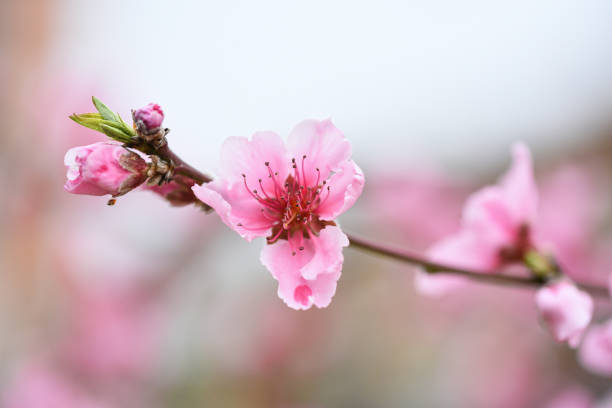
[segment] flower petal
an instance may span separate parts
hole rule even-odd
[[[229,137],[224,143],[221,150],[221,159],[220,176],[230,184],[245,184],[242,175],[244,174],[250,190],[261,190],[257,180],[261,179],[264,187],[268,193],[274,193],[274,182],[268,169],[278,173],[275,177],[280,185],[284,184],[290,166],[283,140],[275,132],[256,132],[250,140],[243,137]]]
[[[601,325],[595,326],[589,329],[585,335],[584,340],[579,351],[579,359],[582,365],[591,371],[603,375],[612,376],[612,319]]]
[[[467,200],[463,213],[463,227],[471,230],[500,246],[511,244],[516,236],[516,231],[518,226],[514,221],[509,209],[502,190],[497,186],[490,186],[482,189],[471,195]]]
[[[502,178],[500,183],[503,189],[506,201],[509,209],[516,223],[532,223],[537,215],[538,201],[538,193],[534,178],[531,154],[527,146],[523,143],[516,143],[513,147],[513,161],[511,167]]]
[[[266,236],[272,226],[272,221],[264,216],[262,212],[262,207],[240,184],[228,185],[225,180],[217,179],[212,182],[201,185],[195,185],[191,188],[198,199],[212,207],[221,218],[224,223],[249,241],[257,237]]]
[[[466,228],[470,228],[490,241],[495,242],[498,246],[513,245],[519,229],[523,225],[533,225],[537,209],[538,197],[532,170],[530,153],[524,144],[516,144],[513,149],[513,162],[510,168],[496,185],[486,187],[471,195],[468,199],[464,208],[462,224]]]
[[[304,250],[295,252],[295,245],[285,240],[281,240],[274,244],[264,246],[260,258],[262,263],[279,283],[278,293],[288,306],[297,309],[307,309],[313,304],[319,307],[325,307],[330,303],[336,288],[336,283],[340,276],[343,261],[342,248],[348,245],[348,239],[338,227],[332,227],[328,226],[322,230],[318,238],[304,240]]]
[[[426,252],[430,261],[442,263],[454,267],[470,269],[485,272],[493,270],[497,265],[497,257],[496,248],[487,241],[479,239],[477,235],[468,230],[463,230],[442,240],[435,244]],[[421,271],[415,275],[415,288],[420,294],[432,296],[440,296],[460,287],[466,283],[465,279],[459,276],[430,274]]]
[[[322,196],[325,201],[316,210],[322,220],[333,220],[338,216],[350,208],[355,202],[362,192],[365,181],[362,170],[351,160],[347,160],[341,164],[340,168],[338,168],[328,181],[327,186],[329,189],[329,193],[324,191]]]
[[[313,254],[307,263],[300,267],[300,275],[306,279],[314,279],[320,274],[329,273],[335,271],[339,265],[342,265],[343,261],[342,248],[348,246],[349,242],[347,237],[338,226],[328,226],[320,231],[319,236],[304,240],[304,252],[310,252]]]
[[[351,151],[351,146],[340,130],[336,128],[330,120],[319,121],[313,120],[305,120],[297,125],[292,131],[288,138],[288,152],[291,158],[295,158],[300,172],[303,163],[304,169],[304,176],[309,186],[314,186],[319,175],[316,169],[318,168],[320,172],[320,181],[326,180],[329,176],[331,171],[338,169],[341,164],[350,157]],[[305,160],[302,156],[306,156]]]
[[[559,281],[548,285],[538,290],[536,297],[536,303],[541,316],[555,339],[560,342],[567,341],[569,346],[573,348],[577,347],[584,331],[591,320],[593,312],[593,302],[591,298],[587,293],[580,290],[573,284],[567,281]]]

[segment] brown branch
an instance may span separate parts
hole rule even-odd
[[[434,274],[450,274],[465,277],[478,282],[489,283],[505,286],[522,287],[542,287],[547,281],[534,277],[522,277],[518,276],[504,275],[500,272],[489,272],[477,271],[455,267],[430,261],[423,256],[418,254],[412,253],[403,249],[395,248],[386,245],[375,243],[366,239],[347,234],[352,247],[361,249],[397,260],[422,267],[427,273]],[[578,283],[577,286],[595,297],[609,299],[608,289],[602,287],[583,284]]]
[[[167,144],[165,144],[157,150],[156,154],[165,160],[171,162],[174,166],[174,170],[175,174],[183,175],[192,179],[198,184],[208,183],[213,179],[193,167],[185,162],[169,148]]]

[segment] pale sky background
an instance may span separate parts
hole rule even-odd
[[[601,125],[612,112],[612,2],[608,1],[403,1],[252,1],[101,1],[66,0],[57,15],[57,35],[49,54],[54,66],[88,78],[105,77],[101,98],[123,113],[151,101],[159,102],[166,112],[172,147],[189,161],[206,169],[214,169],[222,140],[229,135],[249,135],[258,130],[274,130],[284,136],[301,119],[331,117],[353,142],[355,155],[365,167],[419,161],[463,163],[466,168],[484,168],[500,160],[507,162],[509,143],[522,138],[538,151],[581,143],[590,129]]]

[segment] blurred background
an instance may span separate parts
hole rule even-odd
[[[276,297],[276,283],[258,260],[262,242],[248,243],[223,227],[217,218],[190,207],[173,208],[151,192],[132,192],[109,208],[102,197],[73,196],[63,191],[65,150],[102,140],[101,135],[70,122],[68,114],[92,111],[90,96],[95,95],[127,119],[131,108],[158,101],[165,110],[171,148],[198,168],[214,174],[221,144],[226,137],[271,129],[284,136],[302,118],[331,118],[352,142],[354,158],[365,171],[367,183],[362,200],[340,220],[345,230],[421,251],[457,228],[462,202],[469,193],[496,178],[509,163],[509,147],[514,140],[525,140],[534,152],[544,224],[562,251],[560,259],[574,279],[604,285],[612,268],[611,174],[612,170],[612,3],[604,1],[376,1],[244,2],[3,0],[0,4],[0,116],[3,126],[0,144],[0,397],[1,407],[301,407],[593,407],[607,397],[611,379],[585,371],[569,348],[556,344],[538,323],[532,291],[478,285],[444,298],[430,299],[414,293],[412,268],[348,249],[336,296],[328,308],[296,312]],[[596,322],[612,315],[609,304],[597,305]]]

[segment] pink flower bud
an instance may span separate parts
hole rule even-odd
[[[586,334],[579,353],[581,363],[586,368],[593,372],[607,376],[612,376],[612,319],[603,324],[592,327]]]
[[[159,129],[162,124],[164,118],[164,114],[161,108],[158,104],[150,103],[143,108],[138,109],[133,112],[133,119],[138,128],[138,122],[141,122],[144,130],[148,133],[153,132]]]
[[[107,194],[114,196],[123,195],[144,182],[146,178],[147,164],[144,159],[137,154],[126,149],[117,143],[107,142],[101,142],[73,148],[65,154],[64,162],[67,167],[67,180],[64,186],[65,190],[74,194],[80,194],[101,196]]]
[[[574,348],[578,345],[586,328],[591,320],[593,312],[593,302],[591,298],[587,293],[580,290],[571,282],[563,280],[548,285],[538,290],[536,297],[536,303],[543,320],[557,341],[561,342],[567,341],[570,347]]]

